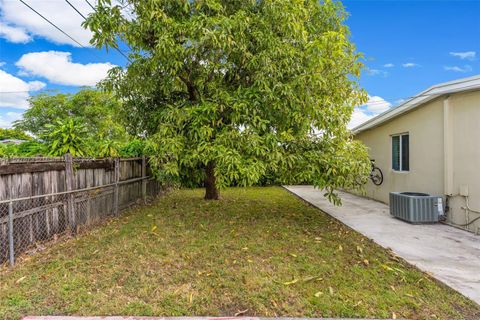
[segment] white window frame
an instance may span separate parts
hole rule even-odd
[[[391,146],[390,151],[391,157],[391,163],[390,167],[392,171],[400,173],[408,173],[410,170],[410,136],[409,139],[409,170],[404,170],[403,167],[402,155],[403,153],[403,143],[402,145],[403,136],[409,136],[409,132],[402,132],[404,133],[394,134],[390,136]],[[393,157],[392,153],[393,147],[393,137],[397,137],[398,136],[399,138],[399,170],[394,169],[393,166]]]

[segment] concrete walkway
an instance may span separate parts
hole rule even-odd
[[[395,253],[413,265],[424,271],[429,273],[437,279],[466,296],[480,304],[480,236],[442,224],[418,225],[413,225],[391,217],[389,213],[389,207],[382,203],[357,196],[344,192],[339,192],[343,202],[341,207],[335,207],[323,197],[323,192],[310,186],[286,186],[285,188],[325,212],[384,247],[389,248]]]

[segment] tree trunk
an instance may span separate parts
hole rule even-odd
[[[209,162],[206,167],[205,170],[205,186],[206,190],[205,195],[205,200],[218,200],[219,198],[219,191],[217,187],[216,182],[215,171],[214,173],[215,166],[213,162]]]

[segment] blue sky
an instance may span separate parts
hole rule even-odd
[[[450,1],[434,0],[412,1],[390,0],[375,1],[359,0],[344,0],[344,4],[350,15],[347,23],[351,30],[353,41],[365,56],[364,62],[368,69],[359,80],[371,97],[370,102],[355,111],[351,126],[356,125],[434,84],[459,78],[480,74],[480,1]],[[112,51],[108,53],[88,47],[89,33],[79,26],[83,19],[63,0],[40,1],[36,0],[25,0],[34,8],[58,25],[87,48],[80,47],[42,20],[17,0],[0,0],[0,93],[0,111],[0,127],[8,127],[14,119],[18,119],[27,106],[26,99],[42,90],[58,90],[62,92],[75,92],[83,85],[91,85],[103,77],[112,65],[123,65],[127,62],[119,53]],[[85,0],[70,0],[85,15],[91,10]]]
[[[377,1],[347,0],[343,2],[350,16],[347,22],[352,34],[352,39],[358,50],[365,54],[365,63],[371,72],[365,72],[361,78],[361,84],[371,96],[380,97],[395,106],[403,99],[419,92],[434,84],[465,77],[480,74],[480,1]],[[357,118],[356,124],[376,114],[379,110],[368,111],[372,109],[381,109],[380,99],[374,98],[372,108],[363,107],[354,114]]]

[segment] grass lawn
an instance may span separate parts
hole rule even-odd
[[[438,283],[357,233],[278,187],[263,188],[232,188],[223,192],[221,201],[202,201],[203,190],[177,190],[159,199],[149,206],[131,209],[121,217],[78,237],[53,245],[42,253],[24,259],[11,271],[0,269],[0,319],[16,319],[22,315],[149,315],[168,316],[191,315],[230,315],[330,317],[401,317],[417,319],[479,319],[480,307],[454,291]]]

